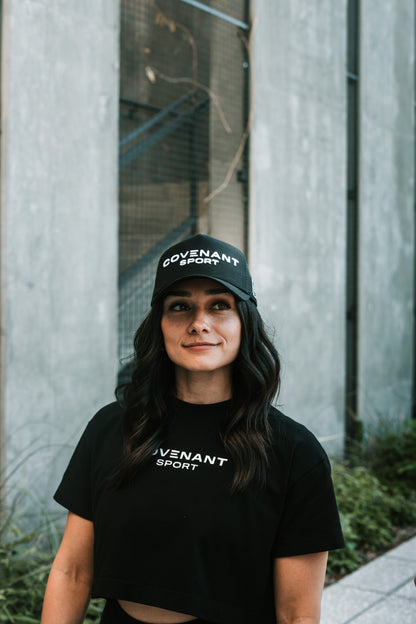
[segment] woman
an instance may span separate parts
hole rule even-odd
[[[82,623],[90,595],[107,598],[101,624],[133,623],[176,624],[187,622],[229,624],[318,623],[328,550],[343,545],[327,456],[311,432],[270,406],[278,391],[280,366],[277,352],[265,333],[246,260],[238,249],[211,237],[196,235],[168,249],[159,260],[150,313],[139,328],[135,338],[135,367],[131,381],[118,391],[119,401],[103,408],[88,424],[54,498],[70,511],[63,539],[51,571],[45,595],[42,624]]]

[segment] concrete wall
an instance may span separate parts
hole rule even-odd
[[[80,431],[97,408],[112,399],[117,370],[117,229],[118,49],[118,0],[58,0],[46,3],[42,0],[3,0],[1,185],[2,205],[2,328],[3,344],[2,381],[4,389],[2,408],[8,473],[24,462],[9,484],[11,495],[22,488],[30,491],[29,512],[36,511],[34,499],[49,500]]]
[[[377,4],[376,14],[373,3],[361,2],[361,43],[360,82],[361,86],[360,143],[360,193],[359,332],[359,384],[358,405],[361,418],[368,420],[390,417],[409,417],[411,412],[413,329],[414,207],[414,67],[414,1],[398,2],[386,0]]]
[[[309,426],[324,442],[330,452],[340,452],[343,442],[344,419],[345,336],[346,136],[346,2],[327,0],[273,0],[253,0],[254,31],[252,37],[254,72],[254,90],[255,119],[251,140],[250,168],[251,172],[251,239],[250,258],[261,308],[265,317],[276,329],[276,343],[282,355],[283,383],[279,404],[287,414]]]

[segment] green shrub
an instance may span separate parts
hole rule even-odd
[[[337,498],[346,547],[329,555],[328,572],[344,574],[352,571],[365,562],[367,554],[379,552],[391,545],[396,527],[416,526],[416,421],[410,421],[388,425],[379,423],[376,431],[369,436],[364,436],[364,442],[348,447],[353,450],[348,465],[342,464],[335,465],[333,471],[334,486]]]
[[[0,623],[19,624],[39,624],[45,588],[51,565],[59,538],[57,525],[49,522],[30,532],[25,532],[19,528],[17,521],[11,517],[5,518],[4,515],[0,525]],[[98,623],[102,609],[102,601],[92,600],[84,624],[91,624]]]
[[[357,552],[357,546],[359,539],[350,517],[340,511],[340,517],[344,535],[345,547],[342,549],[334,551],[330,551],[328,559],[327,571],[329,575],[333,574],[344,575],[358,568],[363,563],[363,557]]]
[[[35,623],[39,622],[42,603],[41,588],[45,587],[50,565],[50,559],[43,549],[37,547],[38,539],[35,532],[23,534],[15,527],[12,528],[12,534],[0,544],[0,576],[2,580],[2,588],[0,592],[0,622],[14,622],[18,623],[31,622]]]
[[[392,502],[385,487],[365,467],[357,467],[349,468],[343,465],[337,465],[333,470],[334,485],[346,544],[346,548],[331,553],[329,560],[329,569],[343,573],[351,571],[357,567],[362,561],[362,552],[368,550],[376,551],[385,547],[392,541],[393,529],[391,516],[393,507]]]
[[[399,422],[393,425],[379,425],[377,429],[369,438],[368,447],[365,454],[365,461],[369,468],[388,489],[401,494],[405,497],[414,495],[416,480],[416,420]]]
[[[349,469],[344,466],[338,466],[335,473],[335,485],[336,493],[343,515],[348,516],[359,539],[360,547],[364,549],[369,548],[377,548],[385,546],[390,542],[392,536],[390,519],[391,503],[386,490],[375,476],[371,475],[363,466]]]

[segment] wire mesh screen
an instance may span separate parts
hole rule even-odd
[[[222,238],[244,250],[247,224],[247,164],[246,160],[248,55],[247,32],[244,22],[247,2],[243,0],[215,0],[204,4],[186,0],[121,0],[120,58],[119,253],[119,353],[122,366],[131,353],[134,331],[148,311],[157,259],[163,249],[192,233],[201,232]]]

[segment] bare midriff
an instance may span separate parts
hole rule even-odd
[[[119,600],[118,602],[123,610],[129,615],[134,618],[150,624],[180,624],[191,621],[198,618],[191,615],[172,611],[160,608],[129,601]]]

